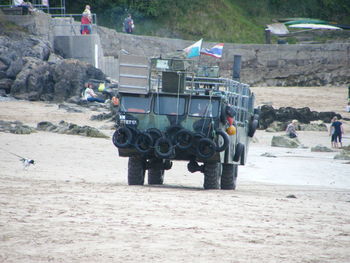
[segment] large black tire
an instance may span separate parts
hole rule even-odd
[[[253,137],[255,133],[257,128],[258,128],[258,124],[259,124],[257,119],[252,120],[249,124],[248,133],[249,138],[250,137]]]
[[[128,184],[131,185],[142,185],[144,184],[145,170],[145,161],[143,158],[139,157],[129,157],[128,166]]]
[[[240,160],[240,165],[245,165],[246,161],[246,157],[245,159],[246,155],[245,146],[243,146],[243,149]]]
[[[173,155],[174,151],[173,146],[170,140],[170,139],[162,137],[156,141],[154,148],[155,146],[155,155],[160,158],[162,159],[166,159]]]
[[[193,142],[193,134],[191,131],[184,129],[182,129],[175,134],[174,142],[178,148],[182,150],[186,150],[190,148],[192,146]]]
[[[161,170],[152,168],[148,170],[148,184],[151,185],[162,185],[164,181],[164,170]]]
[[[204,186],[203,184],[204,189],[219,189],[219,182],[221,166],[220,163],[214,162],[209,162],[204,164]]]
[[[236,146],[235,151],[234,158],[233,156],[233,161],[237,162],[241,160],[240,159],[244,150],[244,145],[240,143],[239,142]]]
[[[130,146],[132,139],[132,133],[130,129],[126,127],[121,127],[114,132],[112,140],[114,145],[119,148],[125,148]]]
[[[158,138],[162,137],[162,132],[156,128],[150,128],[145,131],[149,134],[150,134],[153,139],[154,144]]]
[[[229,138],[227,133],[221,130],[217,130],[216,133],[218,137],[217,139],[218,143],[216,147],[216,151],[218,152],[222,152],[222,151],[226,150],[227,147],[229,143]],[[219,139],[220,135],[222,137],[223,141],[222,145],[219,145]]]
[[[145,132],[139,134],[135,142],[135,148],[141,153],[148,153],[152,150],[153,142],[154,144],[153,139],[149,133]]]
[[[211,139],[207,138],[203,138],[201,139],[200,139],[196,148],[196,154],[199,158],[204,159],[208,159],[212,157],[215,154],[216,150],[216,145]]]
[[[228,190],[235,190],[236,188],[237,173],[238,169],[238,165],[232,164],[224,164],[222,165],[221,184],[221,189]]]

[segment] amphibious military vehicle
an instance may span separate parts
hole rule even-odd
[[[176,58],[154,58],[148,59],[135,56],[122,55],[119,59],[119,97],[120,103],[117,116],[117,128],[113,136],[113,143],[118,148],[120,157],[129,157],[128,170],[128,185],[144,185],[146,169],[148,171],[148,184],[163,184],[164,178],[164,171],[172,168],[172,161],[188,161],[187,167],[190,172],[202,172],[204,176],[204,189],[236,189],[237,166],[246,164],[249,142],[258,125],[258,117],[254,110],[254,96],[248,85],[229,79],[219,77],[218,67],[195,67],[194,61]]]

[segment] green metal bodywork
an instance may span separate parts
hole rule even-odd
[[[245,155],[248,151],[249,139],[247,135],[249,122],[254,114],[254,96],[251,92],[248,85],[244,84],[228,79],[216,77],[196,77],[191,68],[191,63],[183,60],[159,59],[157,60],[151,60],[150,87],[148,94],[138,94],[123,92],[119,94],[121,104],[119,110],[119,125],[133,128],[141,132],[145,131],[150,128],[156,128],[165,134],[169,127],[177,126],[188,130],[194,133],[200,133],[217,143],[220,138],[215,131],[226,131],[228,124],[222,117],[224,107],[228,105],[232,106],[236,112],[234,125],[237,131],[235,135],[229,136],[229,144],[226,150],[222,152],[217,152],[211,159],[205,161],[218,161],[222,163],[233,163],[233,157],[237,143],[239,142],[245,145]],[[210,113],[217,112],[216,116],[212,116],[207,109],[205,114],[198,116],[191,115],[194,98],[198,101],[204,101],[204,104],[212,105]],[[164,87],[164,76],[168,71],[179,75],[178,90],[175,86],[172,90],[163,91],[168,87]],[[172,107],[177,110],[163,115],[156,107],[158,98],[164,98],[174,101],[175,104],[161,106],[168,107]],[[193,153],[186,151],[176,150],[176,155],[170,159],[181,160],[190,160],[194,158]],[[119,148],[119,155],[127,157],[139,154],[135,148]],[[147,101],[147,103],[140,103],[128,109],[128,101],[132,101],[136,96],[140,102]],[[184,109],[180,111],[178,106],[180,100],[185,100]],[[213,74],[217,74],[216,69],[211,70],[205,69]],[[171,91],[180,91],[180,86],[184,88],[182,92],[168,92]],[[152,153],[144,158],[153,158]],[[197,157],[196,161],[203,161]],[[214,106],[218,106],[217,110],[213,108]]]

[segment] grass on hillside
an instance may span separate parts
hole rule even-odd
[[[262,43],[264,39],[264,25],[258,25],[254,23],[244,15],[244,12],[236,5],[227,0],[219,0],[217,1],[203,1],[203,4],[207,7],[203,10],[203,6],[193,6],[190,12],[184,13],[179,10],[172,10],[173,16],[165,17],[160,18],[156,23],[148,22],[140,24],[138,29],[135,33],[141,32],[148,35],[160,35],[164,36],[164,32],[168,37],[176,37],[184,39],[193,40],[203,38],[207,41],[220,42],[245,43]],[[159,29],[159,24],[164,25]],[[137,25],[137,20],[135,22]]]
[[[3,13],[0,9],[0,31],[2,35],[6,35],[11,34],[15,32],[27,32],[24,28],[17,25],[11,22],[7,21],[3,15]]]
[[[305,17],[325,19],[339,18],[342,23],[346,23],[347,19],[342,18],[346,12],[350,7],[345,2],[349,0],[339,0],[328,2],[326,0],[305,0],[302,4],[295,0],[282,1],[276,0],[192,0],[191,1],[185,0],[168,1],[164,0],[163,6],[160,4],[161,15],[154,17],[150,17],[135,10],[130,11],[133,15],[135,26],[135,34],[177,38],[185,39],[194,41],[202,38],[206,41],[234,43],[265,43],[264,31],[266,24],[272,23],[274,19],[285,17]],[[120,5],[116,5],[111,8],[106,9],[98,17],[100,24],[121,31],[122,26],[122,22],[126,15],[126,9]],[[291,37],[289,42],[294,44],[295,38]],[[273,36],[273,41],[276,42],[277,38]],[[335,3],[342,3],[341,7]],[[328,3],[328,8],[323,8]],[[315,3],[322,3],[322,6]],[[337,10],[337,14],[332,14]],[[342,14],[339,10],[344,10]]]

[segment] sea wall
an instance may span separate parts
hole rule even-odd
[[[322,86],[326,85],[345,86],[350,84],[350,43],[308,44],[268,44],[270,45],[231,44],[225,43],[223,55],[222,59],[201,56],[200,62],[218,65],[223,69],[222,75],[227,76],[231,75],[234,55],[241,55],[242,59],[241,80],[255,86]],[[185,40],[143,36],[133,35],[117,32],[113,30],[102,27],[98,27],[98,33],[100,37],[105,56],[111,56],[118,57],[119,51],[123,49],[132,54],[151,56],[155,56],[164,55],[185,48],[194,42]],[[202,44],[206,48],[212,47],[215,43],[205,42]]]

